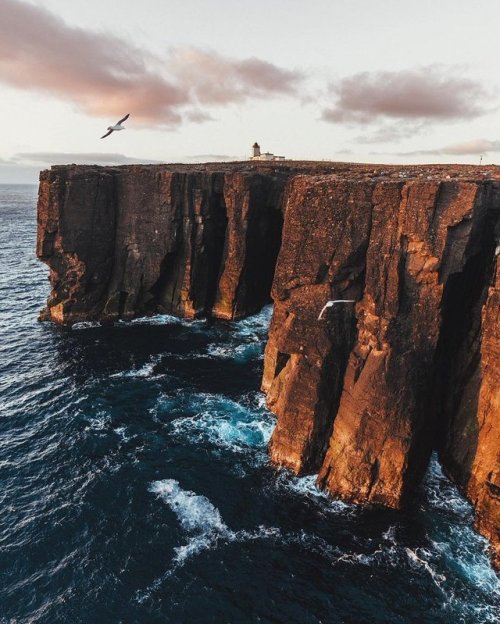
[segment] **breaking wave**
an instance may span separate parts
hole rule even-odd
[[[185,437],[194,443],[207,443],[236,452],[241,452],[251,449],[265,448],[270,438],[274,424],[274,420],[270,413],[263,407],[261,397],[250,396],[242,397],[242,401],[235,401],[222,395],[201,393],[188,396],[188,401],[193,414],[174,419],[171,424],[173,435]]]

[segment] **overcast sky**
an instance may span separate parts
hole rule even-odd
[[[500,35],[500,0],[250,0],[0,0],[0,182],[36,181],[38,171],[56,163],[87,162],[106,164],[137,162],[190,162],[247,158],[256,139],[264,150],[295,159],[325,159],[364,162],[480,162],[500,162]],[[107,126],[130,112],[126,131],[100,139]]]

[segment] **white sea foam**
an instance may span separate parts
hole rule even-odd
[[[354,504],[339,500],[334,499],[316,486],[317,475],[310,475],[299,477],[287,470],[282,470],[273,475],[270,485],[271,488],[283,493],[291,493],[311,501],[316,505],[321,512],[346,515],[352,515],[356,513],[359,508]]]
[[[189,406],[194,413],[188,416],[183,416],[172,421],[171,425],[173,435],[185,437],[196,443],[210,443],[238,453],[250,449],[264,449],[270,438],[274,425],[274,420],[271,414],[261,406],[261,401],[252,406],[248,397],[244,397],[245,405],[222,395],[203,393],[198,393],[189,397]]]
[[[241,337],[249,337],[265,338],[269,327],[273,311],[273,305],[267,305],[260,312],[243,320],[233,323],[234,333]]]
[[[207,346],[207,353],[202,355],[211,359],[214,358],[235,360],[237,361],[246,362],[254,358],[259,359],[263,359],[263,346],[260,340],[255,339],[254,342],[240,344],[235,346],[225,344],[213,343]]]
[[[456,486],[445,476],[436,456],[433,454],[424,483],[426,493],[427,503],[432,508],[443,511],[453,513],[472,520],[473,516],[473,510],[472,506],[461,494]]]
[[[147,362],[137,368],[135,365],[132,369],[125,371],[120,371],[109,376],[112,378],[155,378],[162,377],[159,375],[153,376],[155,368],[161,360],[161,355],[154,355],[149,358]]]
[[[445,565],[471,584],[476,588],[489,594],[495,594],[500,600],[500,580],[494,571],[489,560],[487,540],[475,531],[472,524],[474,516],[472,505],[461,495],[457,487],[444,475],[436,456],[433,456],[425,482],[425,488],[429,507],[443,515],[444,521],[440,523],[437,531],[432,525],[429,537],[434,550],[444,561]]]
[[[187,319],[165,314],[159,314],[140,318],[139,318],[128,321],[119,321],[119,324],[146,325],[180,325],[191,328],[206,325],[206,320],[202,319]]]
[[[446,580],[446,576],[437,572],[431,564],[432,553],[428,550],[424,548],[419,548],[413,549],[406,547],[405,550],[410,566],[414,569],[420,569],[428,573],[436,586],[443,592],[443,585]]]
[[[233,531],[224,522],[219,511],[206,497],[191,491],[182,489],[178,481],[173,479],[166,479],[150,483],[149,491],[157,495],[162,501],[168,505],[175,514],[179,523],[186,533],[188,538],[186,543],[175,548],[171,567],[151,584],[146,590],[138,593],[135,598],[141,603],[152,595],[176,570],[184,565],[188,560],[204,551],[229,543],[259,540],[269,540],[285,544],[296,544],[326,557],[338,557],[339,551],[317,536],[304,532],[285,534],[278,528],[261,525],[253,530],[245,530]]]
[[[111,425],[111,416],[106,410],[102,409],[97,411],[94,415],[88,418],[89,425],[84,430],[102,431],[108,429]]]
[[[71,326],[72,331],[73,330],[80,330],[91,329],[101,327],[100,323],[99,322],[87,321],[83,321],[75,323]]]
[[[149,490],[159,496],[172,510],[176,515],[179,522],[185,531],[191,536],[187,544],[175,549],[174,564],[182,564],[189,558],[208,548],[219,539],[224,539],[228,541],[235,539],[235,533],[229,530],[223,521],[217,508],[205,497],[188,490],[183,490],[177,481],[172,479],[152,482]]]
[[[473,530],[471,526],[449,526],[448,529],[446,542],[439,540],[431,540],[433,548],[446,562],[448,566],[478,589],[490,594],[495,594],[500,600],[500,580],[491,566],[489,559],[487,540]]]
[[[165,352],[163,355],[167,358],[183,361],[198,360],[214,360],[218,359],[227,360],[235,360],[241,362],[247,362],[253,359],[263,359],[263,346],[261,340],[252,342],[240,344],[232,344],[217,342],[211,343],[202,351],[193,351],[186,353]]]
[[[117,427],[113,429],[114,433],[115,433],[120,437],[122,441],[126,442],[132,438],[128,434],[127,428],[123,426],[120,427]]]

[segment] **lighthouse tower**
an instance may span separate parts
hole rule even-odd
[[[252,157],[255,158],[259,157],[261,155],[259,143],[255,142],[252,147],[253,153],[252,152]]]

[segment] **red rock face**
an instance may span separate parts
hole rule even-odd
[[[475,289],[481,294],[474,315],[468,319],[461,348],[447,354],[450,368],[447,387],[451,389],[441,408],[442,428],[439,443],[440,459],[447,472],[473,503],[476,509],[478,529],[491,540],[494,560],[500,569],[500,369],[498,364],[500,360],[500,257],[498,250],[491,269],[491,279],[475,283]]]
[[[332,494],[349,500],[398,507],[421,480],[432,451],[447,439],[457,469],[450,469],[444,450],[441,454],[444,467],[478,508],[478,528],[499,545],[498,526],[499,478],[498,290],[486,288],[491,278],[495,244],[494,229],[500,211],[499,182],[432,175],[429,180],[362,177],[353,172],[348,176],[337,175],[294,179],[288,197],[282,243],[273,288],[275,309],[266,350],[263,388],[267,393],[269,406],[279,418],[270,443],[271,461],[301,474],[319,471],[318,484]],[[452,418],[457,412],[456,388],[471,388],[462,398],[477,426],[467,429],[466,418]],[[325,321],[317,318],[327,299],[356,299],[356,305],[340,304],[327,310]],[[469,360],[481,363],[474,378]],[[476,359],[469,348],[475,339]],[[453,364],[456,359],[457,374],[449,372]]]
[[[490,539],[493,546],[495,566],[500,567],[500,366],[500,257],[498,248],[494,275],[482,313],[481,372],[481,383],[478,402],[477,417],[478,434],[470,480],[467,486],[467,493],[476,507],[479,530]]]
[[[38,232],[37,255],[50,266],[52,292],[43,316],[61,324],[70,324],[84,320],[102,321],[131,318],[156,312],[170,313],[190,318],[211,315],[229,319],[240,318],[259,309],[270,300],[270,289],[280,243],[282,222],[281,205],[287,174],[281,172],[264,175],[256,171],[217,171],[177,170],[163,166],[137,166],[110,168],[83,166],[53,167],[41,174],[38,210]]]
[[[328,314],[325,321],[316,321],[322,307],[329,298],[358,299],[361,293],[366,246],[371,223],[371,209],[372,184],[346,180],[332,184],[330,177],[313,178],[301,176],[292,185],[286,208],[286,226],[273,287],[275,309],[266,350],[263,388],[267,391],[269,407],[279,416],[270,446],[271,457],[275,463],[286,466],[298,473],[315,472],[321,463],[333,422],[331,412],[340,395],[347,358],[352,345],[354,325],[353,306],[341,307]]]
[[[478,184],[462,182],[409,182],[388,194],[386,185],[378,185],[374,198],[373,220],[366,260],[366,279],[363,296],[357,307],[358,337],[350,358],[342,396],[327,454],[319,476],[320,483],[334,494],[357,501],[367,500],[395,507],[400,505],[405,490],[419,481],[428,461],[432,443],[429,400],[435,377],[434,362],[442,318],[443,291],[449,275],[460,273],[467,260],[467,247],[471,240],[472,224],[482,207],[478,197]],[[370,440],[369,444],[360,444],[361,439]]]

